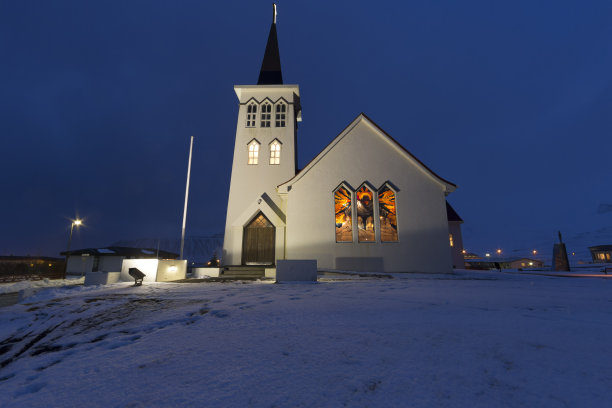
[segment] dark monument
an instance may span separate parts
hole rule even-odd
[[[554,244],[553,253],[553,270],[558,271],[570,271],[570,268],[566,249],[565,245],[562,241],[562,237],[559,231],[559,244]]]

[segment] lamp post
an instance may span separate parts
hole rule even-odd
[[[67,268],[69,253],[71,246],[71,244],[73,232],[74,227],[77,226],[77,228],[82,224],[82,220],[78,219],[73,220],[71,224],[70,232],[67,249],[65,265],[64,276],[65,279],[67,272]]]

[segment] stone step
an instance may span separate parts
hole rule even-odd
[[[219,277],[222,278],[261,278],[265,276],[265,266],[251,265],[245,266],[229,266],[223,267],[221,271]]]

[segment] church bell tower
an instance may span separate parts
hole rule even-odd
[[[277,259],[284,259],[286,224],[286,204],[277,192],[277,186],[295,176],[297,163],[297,122],[302,121],[298,85],[287,85],[283,83],[276,27],[276,5],[274,5],[274,13],[257,85],[235,85],[234,89],[239,101],[239,106],[229,196],[228,200],[222,260],[222,265],[274,265]]]

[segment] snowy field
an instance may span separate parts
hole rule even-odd
[[[410,275],[405,277],[348,279],[310,284],[228,283],[117,285],[44,289],[19,304],[0,309],[0,407],[534,407],[612,407],[612,279],[516,275],[481,272],[461,272],[456,275]]]

